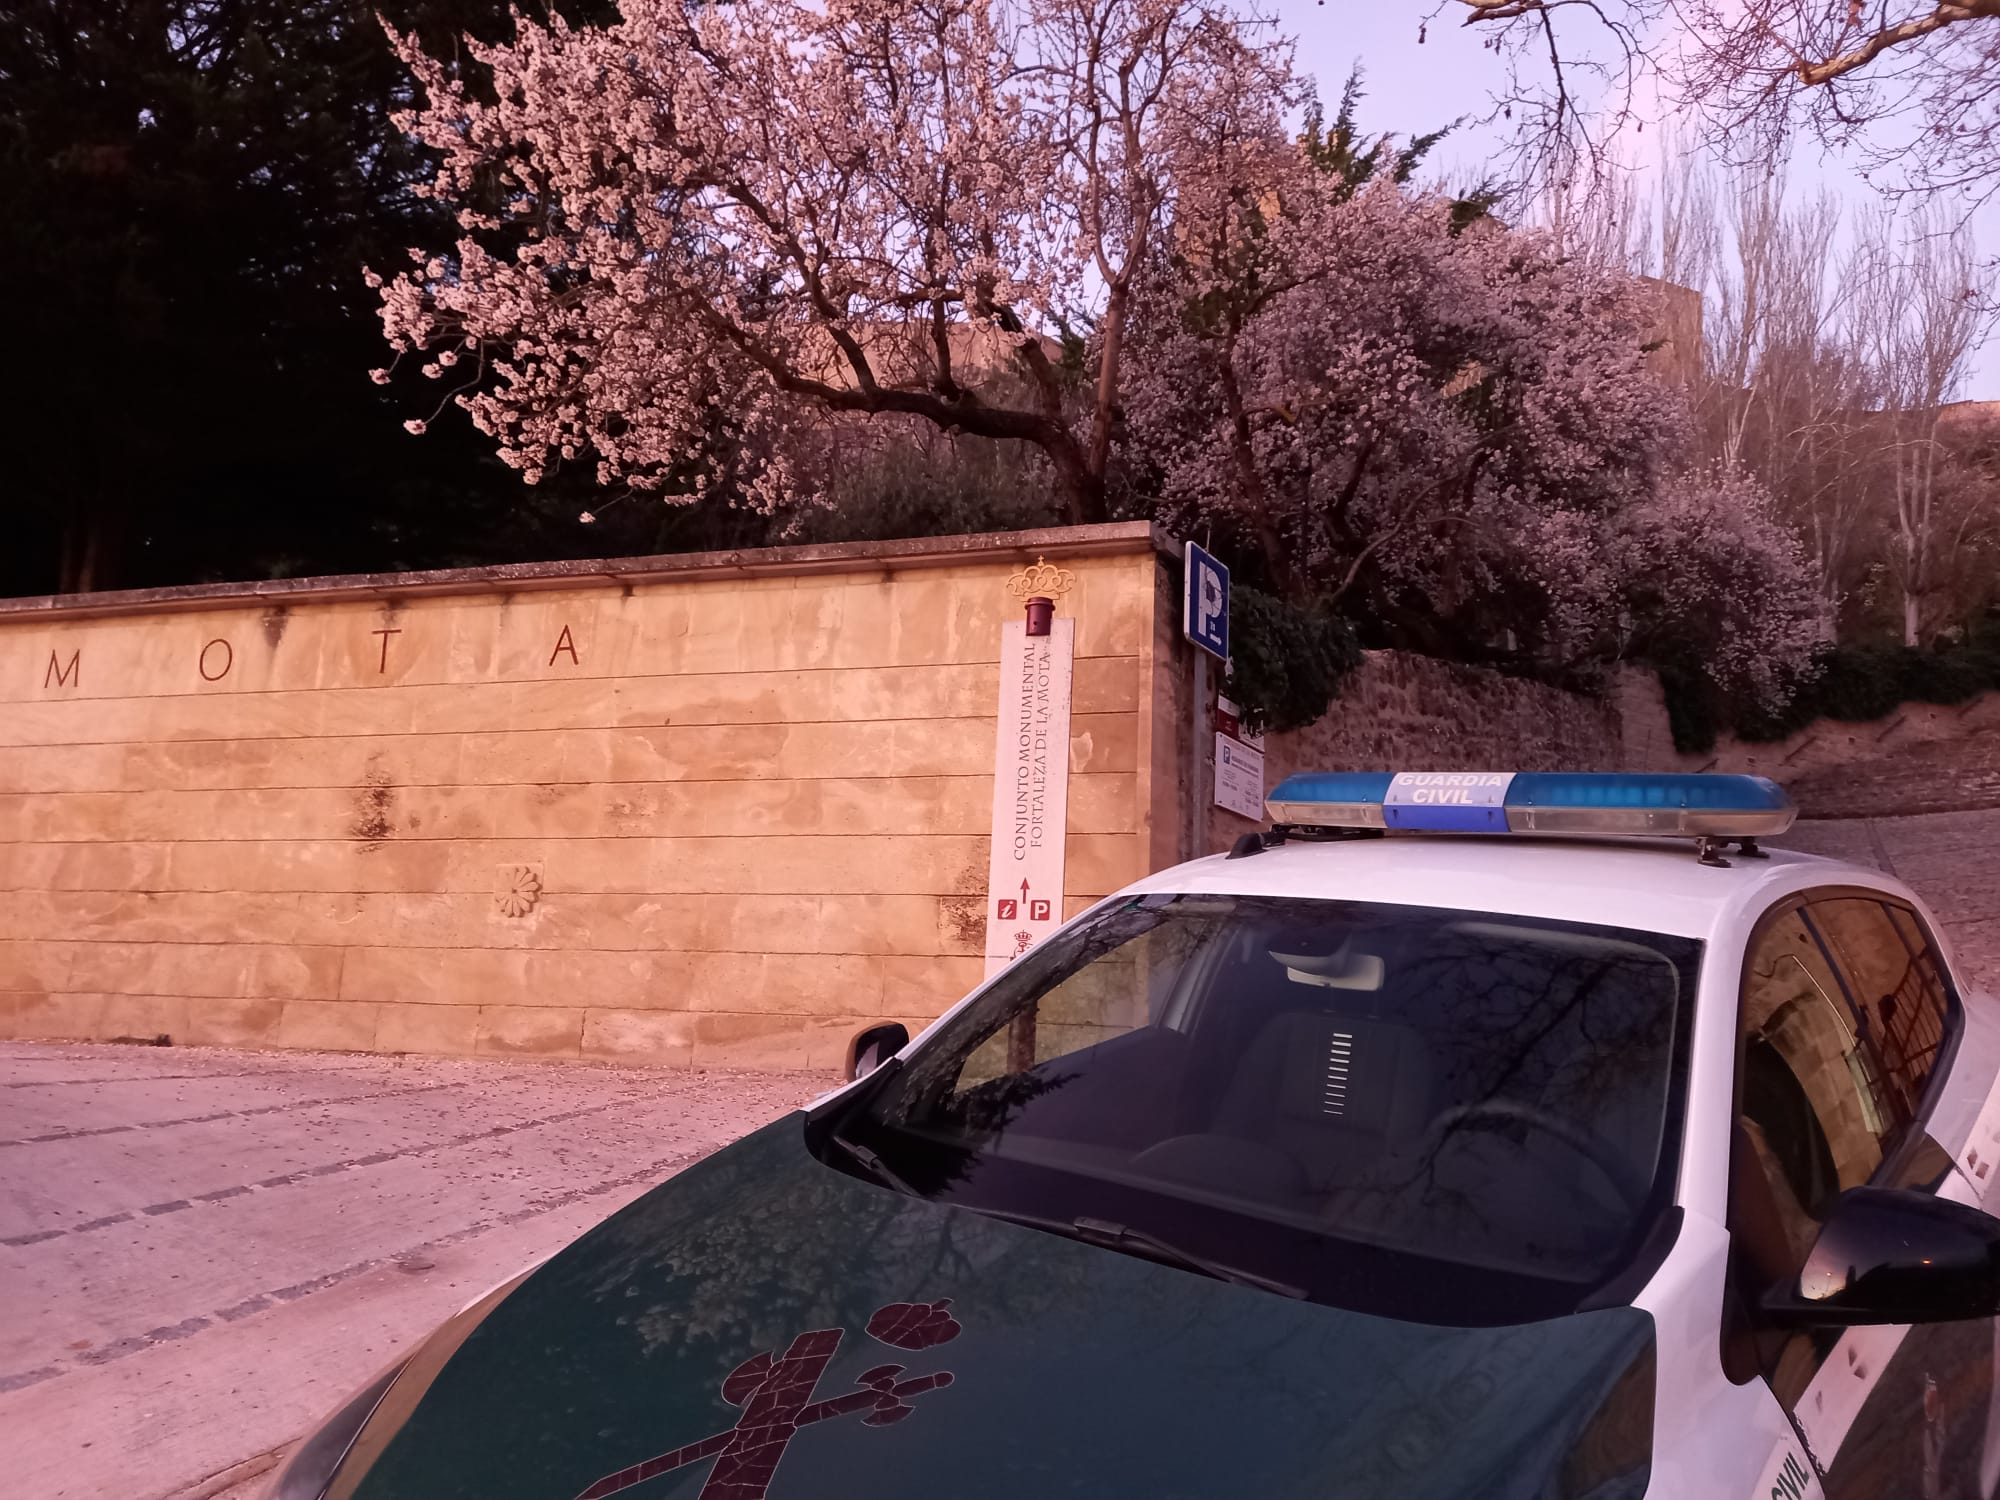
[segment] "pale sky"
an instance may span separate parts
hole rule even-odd
[[[1331,111],[1350,68],[1359,60],[1367,75],[1359,119],[1364,132],[1406,135],[1435,128],[1464,114],[1478,118],[1488,113],[1490,92],[1506,83],[1506,60],[1481,46],[1484,30],[1460,25],[1457,6],[1448,6],[1419,45],[1419,28],[1431,7],[1429,0],[1270,0],[1281,28],[1297,39],[1300,68],[1317,79],[1321,97]],[[1805,154],[1791,166],[1794,191],[1814,191],[1823,186],[1846,204],[1858,207],[1878,201],[1876,193],[1845,162],[1819,160],[1816,144],[1807,141]],[[1496,131],[1469,121],[1428,160],[1451,182],[1477,180],[1486,161],[1501,154],[1502,142]],[[1962,399],[2000,399],[2000,338],[1989,338],[1975,360]],[[2000,254],[2000,210],[1991,208],[1974,221],[1983,256]]]

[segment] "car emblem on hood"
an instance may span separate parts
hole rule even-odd
[[[659,1475],[712,1458],[716,1460],[698,1500],[763,1500],[790,1441],[808,1424],[863,1411],[863,1425],[886,1426],[911,1414],[910,1398],[952,1385],[954,1376],[946,1370],[902,1380],[903,1365],[885,1364],[859,1374],[854,1391],[822,1401],[812,1399],[818,1382],[841,1345],[846,1329],[835,1328],[799,1334],[780,1356],[762,1352],[738,1366],[723,1381],[722,1397],[744,1413],[732,1428],[604,1476],[582,1491],[575,1500],[601,1500]],[[908,1352],[931,1348],[957,1337],[962,1327],[950,1313],[950,1298],[934,1302],[894,1303],[878,1309],[866,1324],[867,1335],[879,1342]]]

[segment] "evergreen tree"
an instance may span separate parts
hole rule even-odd
[[[0,274],[13,292],[14,373],[1,417],[15,465],[0,506],[12,537],[0,553],[0,590],[9,593],[472,562],[616,540],[575,528],[576,500],[528,496],[459,413],[422,443],[401,430],[422,390],[370,384],[381,335],[361,267],[448,240],[454,227],[444,210],[410,190],[429,165],[390,117],[412,102],[410,77],[391,50],[376,12],[449,48],[463,31],[498,38],[510,27],[505,5],[441,0],[102,0],[21,0],[0,10]]]

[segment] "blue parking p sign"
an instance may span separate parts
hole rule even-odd
[[[1227,660],[1229,653],[1229,572],[1226,566],[1198,545],[1186,543],[1184,577],[1184,634],[1189,641],[1219,659]]]

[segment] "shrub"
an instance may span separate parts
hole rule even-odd
[[[1744,741],[1771,742],[1785,738],[1819,719],[1861,723],[1885,717],[1907,702],[1956,706],[1987,690],[2000,690],[2000,652],[1988,640],[1933,649],[1880,645],[1839,646],[1820,652],[1815,673],[1781,709],[1774,711],[1720,695],[1699,671],[1662,667],[1660,674],[1677,750],[1699,754],[1712,748],[1720,728],[1731,727]]]
[[[1231,596],[1231,663],[1225,690],[1241,707],[1245,727],[1254,732],[1295,730],[1310,725],[1324,715],[1345,676],[1360,662],[1360,651],[1351,627],[1330,607],[1318,600],[1300,606],[1253,587],[1236,585]]]

